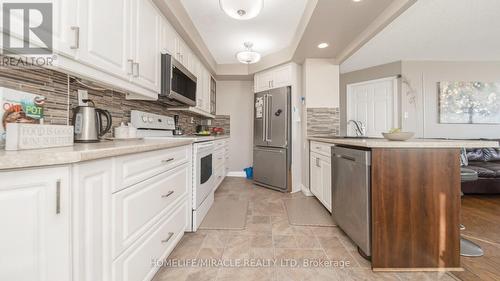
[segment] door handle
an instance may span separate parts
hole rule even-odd
[[[130,72],[126,73],[129,75],[133,75],[134,73],[134,63],[133,59],[129,59],[127,60],[130,66]]]
[[[266,130],[267,122],[267,95],[264,95],[263,100],[264,104],[263,105],[263,113],[262,124],[263,122],[262,129],[262,141],[265,142],[266,140],[266,136],[267,128]]]
[[[267,117],[271,116],[272,110],[272,97],[271,95],[267,95],[267,99],[266,102],[267,106],[266,115],[266,137],[265,141],[270,142],[272,142],[272,135],[270,132],[272,129],[272,119]]]
[[[61,184],[61,180],[57,180],[56,183],[56,214],[60,214],[61,210],[60,209],[60,194]]]
[[[168,193],[161,196],[163,198],[167,198],[173,194],[175,192],[173,191],[169,191]]]
[[[132,73],[134,73],[134,66],[137,71],[137,73],[133,74],[133,77],[139,77],[139,63],[135,62],[133,62],[132,67]]]
[[[316,165],[317,167],[321,167],[320,164],[320,159],[319,158],[315,158],[316,160]]]
[[[174,234],[173,232],[169,232],[167,238],[161,241],[161,243],[166,243],[171,239]]]
[[[355,162],[357,160],[353,157],[342,155],[337,155],[339,154],[335,155],[339,158],[345,159],[346,160]]]
[[[79,47],[80,28],[76,26],[71,26],[71,30],[73,30],[75,34],[75,42],[74,42],[75,44],[70,46],[70,49],[78,49]]]

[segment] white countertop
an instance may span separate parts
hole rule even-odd
[[[188,139],[193,141],[194,142],[217,141],[215,140],[226,139],[230,137],[230,135],[229,134],[225,134],[223,135],[219,135],[213,136],[215,135],[206,136],[186,135],[175,136],[167,137],[160,137],[162,136],[154,137],[146,137],[146,139],[159,139],[163,138],[172,139]]]
[[[463,148],[476,148],[499,147],[499,141],[477,140],[462,140],[440,139],[412,139],[405,141],[390,141],[383,138],[370,138],[366,139],[344,138],[326,137],[316,136],[307,138],[311,141],[315,141],[340,145],[345,145],[357,147],[372,148]]]
[[[31,150],[11,151],[0,150],[0,170],[5,169],[10,169],[42,166],[68,164],[73,163],[123,155],[170,148],[186,145],[191,145],[194,141],[190,139],[179,139],[145,140],[102,141],[98,143],[76,143],[72,146],[44,149]]]

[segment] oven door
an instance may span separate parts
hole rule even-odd
[[[206,144],[199,144],[206,147],[201,147],[197,152],[196,163],[196,207],[197,209],[207,197],[213,190],[214,185],[214,181],[213,156],[213,144],[208,143]]]

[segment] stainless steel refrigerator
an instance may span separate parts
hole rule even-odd
[[[285,192],[289,190],[291,183],[291,105],[291,87],[285,87],[257,93],[256,92],[254,102],[254,149],[253,156],[254,182],[259,185]]]

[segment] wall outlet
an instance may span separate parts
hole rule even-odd
[[[83,100],[88,99],[88,92],[85,90],[78,90],[78,105],[81,106],[85,106],[88,104],[85,102],[83,102]]]
[[[190,119],[190,123],[193,124],[194,124],[194,117],[191,117]]]

